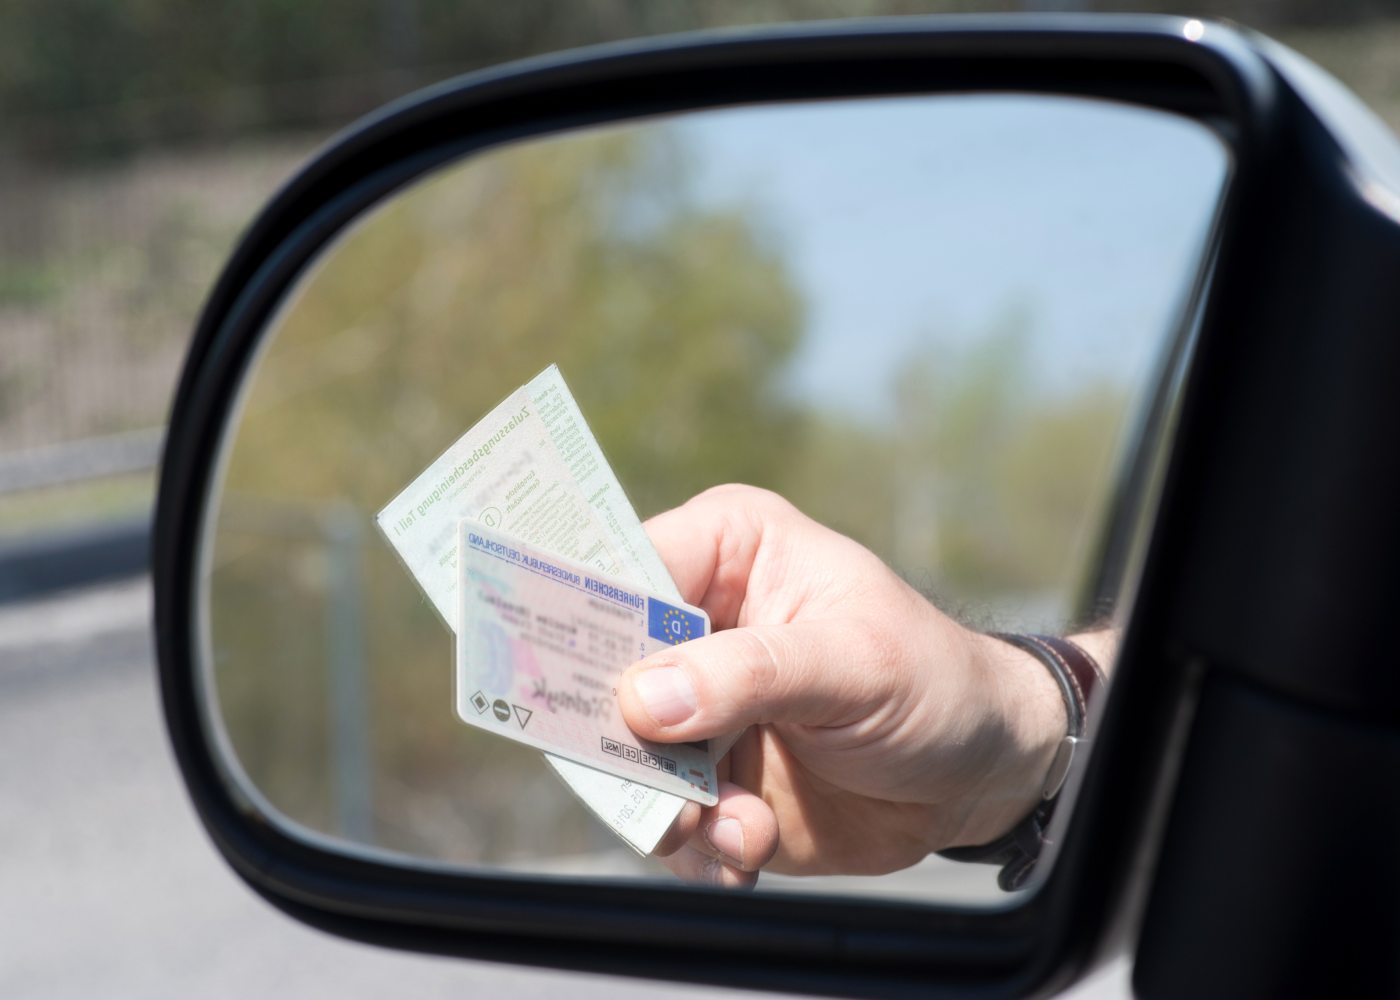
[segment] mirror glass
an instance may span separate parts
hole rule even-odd
[[[656,861],[635,855],[573,797],[535,751],[462,724],[453,709],[454,636],[376,526],[374,515],[485,414],[547,366],[556,363],[637,514],[644,519],[718,483],[743,482],[777,490],[813,518],[861,542],[942,609],[976,628],[1067,633],[1095,609],[1123,617],[1132,578],[1108,594],[1093,593],[1114,493],[1145,445],[1138,434],[1183,342],[1229,172],[1228,150],[1204,125],[1159,112],[1087,100],[1016,95],[957,95],[738,107],[629,122],[496,147],[434,171],[369,211],[309,264],[270,324],[222,440],[219,478],[206,510],[201,595],[204,694],[230,780],[247,803],[297,835],[431,865],[566,876],[671,879]],[[994,868],[932,859],[884,876],[761,877],[758,891],[820,890],[1001,903]]]

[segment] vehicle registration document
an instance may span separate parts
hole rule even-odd
[[[458,574],[458,524],[465,520],[496,529],[555,555],[602,571],[676,602],[682,600],[556,367],[552,365],[490,411],[379,512],[375,521],[447,625],[456,631]],[[687,799],[548,753],[545,759],[583,803],[640,854],[650,854],[683,807]],[[723,754],[734,738],[710,741],[717,757]]]
[[[660,744],[639,739],[623,722],[616,698],[616,681],[625,668],[640,658],[710,632],[705,611],[652,593],[580,563],[564,559],[471,521],[460,522],[456,698],[458,715],[465,723],[637,782],[710,805],[717,803],[715,765],[708,742]]]

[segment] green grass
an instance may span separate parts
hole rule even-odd
[[[53,267],[35,265],[15,260],[6,260],[0,266],[0,306],[33,308],[45,304],[60,292],[61,282]]]
[[[0,537],[12,538],[119,518],[135,516],[151,511],[155,492],[155,473],[146,472],[0,496]]]

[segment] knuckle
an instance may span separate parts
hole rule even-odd
[[[856,640],[865,651],[869,661],[882,672],[886,672],[897,667],[902,657],[902,649],[899,641],[891,630],[871,622],[863,620],[855,624]]]
[[[744,484],[731,482],[712,486],[704,490],[693,498],[689,503],[704,504],[717,503],[726,508],[731,507],[738,503],[745,503],[749,500],[752,493],[758,492],[756,488]]]
[[[762,513],[790,513],[796,510],[792,503],[779,494],[771,490],[746,484],[732,482],[711,487],[699,494],[696,499],[721,501],[728,505],[738,504]]]
[[[872,696],[902,684],[907,667],[907,657],[901,635],[874,622],[859,620],[850,623],[850,636],[851,648],[857,652],[865,668],[855,675],[863,680],[863,696]]]
[[[738,658],[742,668],[741,686],[743,700],[751,706],[762,708],[772,701],[781,681],[780,654],[771,638],[757,630],[747,630],[739,634],[745,647]]]

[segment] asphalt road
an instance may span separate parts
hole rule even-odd
[[[150,596],[144,579],[26,604],[0,605],[0,997],[39,998],[285,997],[486,996],[680,1000],[684,998],[765,995],[404,955],[341,941],[299,925],[253,896],[215,854],[186,800],[160,725],[149,632]],[[1120,963],[1075,991],[1076,1000],[1098,1000],[1126,995],[1126,970]]]

